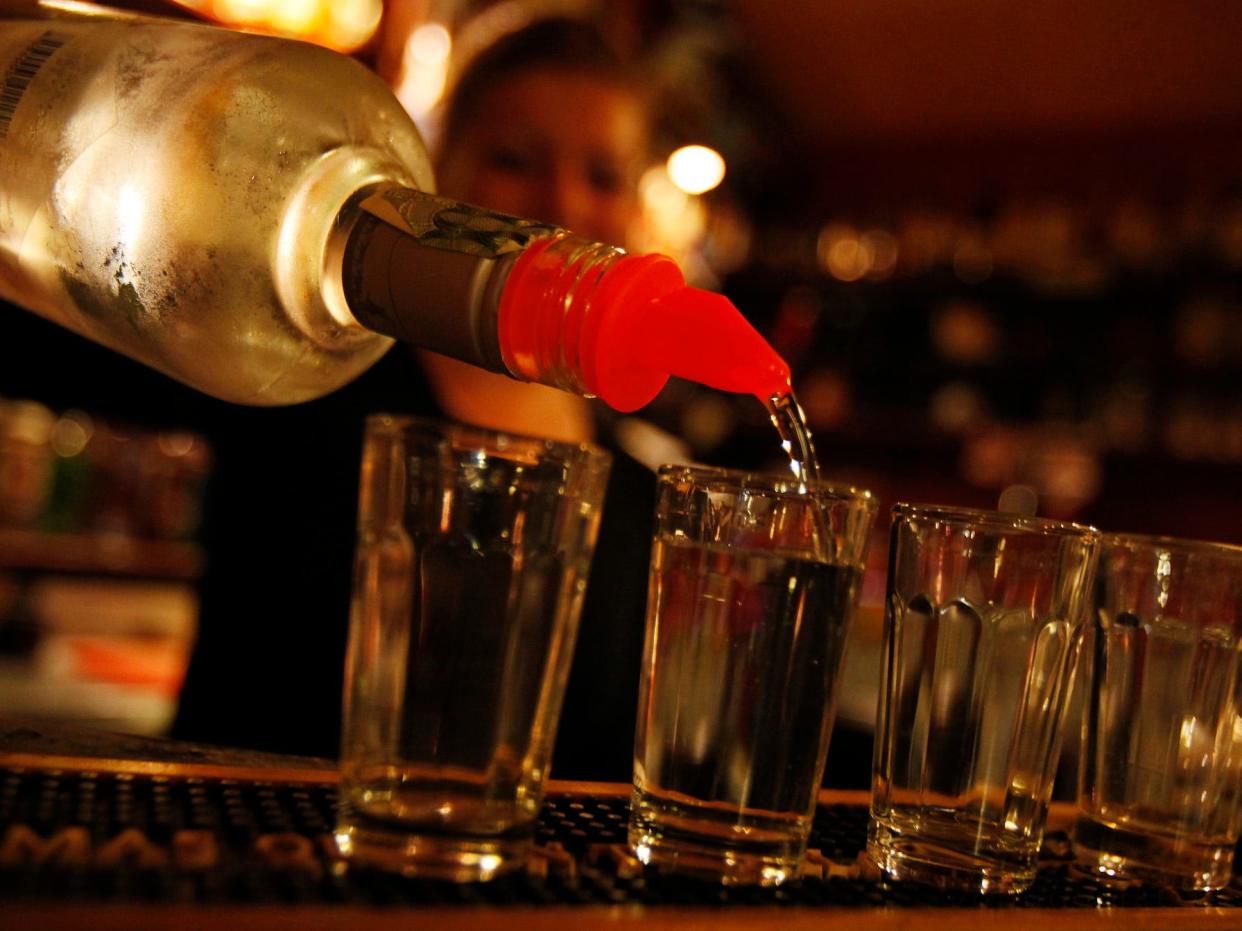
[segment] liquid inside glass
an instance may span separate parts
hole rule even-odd
[[[1228,625],[1202,627],[1166,617],[1147,617],[1101,610],[1095,633],[1095,690],[1087,709],[1085,749],[1080,782],[1080,816],[1073,831],[1077,848],[1101,873],[1177,881],[1185,889],[1216,889],[1230,882],[1238,798],[1242,785],[1242,681],[1239,676],[1240,643]]]
[[[1059,725],[1082,632],[1063,619],[1034,617],[1024,608],[997,609],[956,598],[942,603],[923,593],[903,603],[893,594],[883,651],[888,687],[881,699],[876,762],[868,850],[876,861],[893,876],[942,883],[953,863],[983,891],[1022,889],[1032,881],[1059,747]]]
[[[487,879],[521,865],[531,844],[572,652],[607,464],[602,454],[550,449],[540,442],[472,434],[468,429],[379,418],[369,421],[364,461],[342,734],[341,801],[336,837],[339,848],[353,860],[414,875],[459,880]]]
[[[546,763],[553,734],[545,705],[554,698],[559,672],[545,670],[545,663],[561,663],[570,645],[554,642],[565,633],[564,613],[573,609],[574,597],[563,597],[562,587],[575,584],[559,553],[534,551],[521,554],[521,572],[515,571],[515,555],[501,550],[479,551],[465,538],[431,538],[410,555],[415,568],[384,572],[384,552],[362,550],[363,574],[374,559],[374,580],[389,592],[363,591],[370,604],[395,607],[392,618],[378,621],[393,627],[406,623],[400,607],[410,596],[399,590],[413,583],[416,624],[404,635],[391,636],[384,649],[370,658],[369,672],[376,682],[390,683],[387,702],[371,706],[368,720],[352,733],[358,747],[343,771],[345,801],[359,827],[392,825],[432,838],[441,833],[458,839],[474,837],[484,854],[493,848],[511,861],[515,853],[504,842],[512,836],[529,844],[529,829],[537,814]]]
[[[795,874],[805,847],[833,717],[838,668],[860,570],[814,561],[801,554],[698,543],[672,537],[657,539],[653,553],[646,662],[642,671],[630,840],[640,857],[652,862],[675,860],[679,869],[739,882],[778,882]]]
[[[836,565],[828,521],[810,487],[820,476],[811,436],[796,398],[791,392],[765,402],[805,503],[776,509],[746,533],[730,532],[728,541],[671,533],[657,535],[653,550],[645,653],[636,741],[634,794],[631,806],[630,844],[642,861],[727,883],[775,884],[799,875],[834,717],[839,667],[861,572],[857,565]],[[735,488],[708,506],[734,516],[747,509],[745,493]],[[773,542],[796,528],[800,516],[808,521],[801,533]]]

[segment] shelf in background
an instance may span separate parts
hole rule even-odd
[[[57,572],[103,574],[158,579],[195,580],[201,575],[204,560],[201,549],[195,544],[183,541],[139,539],[122,535],[63,534],[0,526],[0,568]]]

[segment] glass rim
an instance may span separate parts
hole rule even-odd
[[[1100,538],[1101,532],[1094,526],[1068,521],[996,511],[947,505],[898,502],[891,509],[892,518],[903,517],[927,518],[957,524],[970,524],[993,530],[999,529],[1053,536],[1063,536],[1071,538]]]
[[[781,495],[789,494],[798,495],[805,494],[804,488],[816,496],[825,496],[840,500],[851,500],[869,504],[874,508],[878,507],[877,497],[868,490],[822,478],[804,481],[792,475],[712,466],[669,463],[660,466],[657,473],[658,480],[662,482],[677,478],[687,479],[698,485],[706,486],[717,485],[733,490],[749,490]]]
[[[466,445],[483,443],[501,450],[511,447],[540,449],[540,455],[564,459],[583,458],[604,462],[612,461],[611,453],[599,445],[589,442],[572,442],[482,426],[462,421],[418,415],[377,412],[365,417],[365,438],[377,433],[404,434],[412,430],[438,434],[446,439],[466,440]]]
[[[1165,535],[1116,532],[1104,532],[1101,537],[1102,549],[1126,548],[1131,550],[1146,549],[1164,549],[1189,554],[1194,553],[1209,554],[1230,558],[1242,559],[1242,545],[1220,542],[1176,537]]]

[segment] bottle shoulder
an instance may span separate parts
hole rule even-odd
[[[27,89],[24,115],[33,120],[41,110],[66,132],[68,145],[76,134],[103,134],[109,125],[118,124],[131,134],[158,134],[163,126],[220,138],[224,147],[252,137],[293,142],[301,139],[321,152],[338,141],[392,148],[418,162],[426,159],[416,127],[382,80],[354,59],[309,43],[241,33],[201,24],[82,20],[70,19],[41,23],[0,21],[0,37],[12,36],[20,48],[31,35],[53,37],[56,49],[40,64],[38,85],[44,90]],[[66,108],[72,101],[72,112],[66,120]]]
[[[355,62],[314,46],[193,25],[56,22],[40,23],[59,37],[14,108],[8,137],[0,140],[0,277],[10,265],[20,286],[10,296],[80,333],[219,397],[251,404],[285,403],[323,394],[364,370],[390,343],[376,334],[313,328],[310,341],[295,312],[312,318],[322,287],[325,243],[337,211],[354,190],[381,177],[430,187],[431,169],[416,130],[382,82]]]

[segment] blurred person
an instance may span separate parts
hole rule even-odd
[[[554,389],[516,382],[425,351],[414,365],[408,350],[399,346],[355,383],[321,401],[280,412],[243,412],[250,429],[222,431],[219,474],[207,503],[210,570],[204,584],[200,640],[190,666],[173,735],[201,741],[324,756],[337,754],[363,416],[379,410],[447,417],[500,429],[573,441],[591,440],[595,432],[589,401]],[[571,20],[543,20],[502,38],[466,67],[449,101],[436,164],[439,193],[486,207],[561,225],[588,237],[621,245],[637,213],[635,181],[648,140],[645,107],[621,62],[591,27]],[[655,477],[616,450],[597,554],[591,578],[552,772],[564,778],[629,778]],[[258,504],[248,525],[231,493]]]
[[[206,489],[200,534],[207,560],[200,588],[200,626],[172,735],[186,740],[330,758],[338,753],[344,658],[349,612],[364,417],[378,411],[465,420],[497,428],[581,442],[594,436],[594,411],[583,398],[489,374],[441,357],[397,347],[353,383],[323,398],[285,408],[249,408],[212,399],[30,313],[6,306],[6,336],[0,342],[0,396],[36,398],[55,409],[82,408],[113,422],[192,430],[209,439],[215,468]],[[636,82],[597,32],[582,23],[550,19],[500,39],[463,71],[449,104],[438,159],[440,192],[472,203],[566,226],[579,234],[622,245],[636,212],[635,182],[647,142],[647,116]],[[615,461],[552,772],[566,778],[629,778],[654,494],[654,475],[614,449]]]
[[[435,169],[441,194],[512,214],[553,223],[591,239],[624,247],[640,215],[636,182],[648,156],[650,116],[640,81],[594,28],[573,20],[551,19],[529,25],[495,42],[466,65],[453,88],[441,131]],[[520,411],[513,409],[513,381],[424,351],[421,357],[439,403],[454,418],[493,426],[498,417],[530,423],[529,432],[541,433],[551,416],[585,438],[593,431],[613,455],[613,464],[551,771],[558,778],[629,781],[630,776],[655,495],[655,475],[629,455],[606,426],[609,413],[567,393],[534,386],[543,396],[523,395]]]
[[[435,164],[439,193],[510,214],[556,224],[588,239],[624,247],[638,216],[637,179],[647,153],[648,119],[644,102],[619,57],[593,28],[573,20],[551,19],[537,22],[500,39],[469,63],[454,86],[444,117]],[[544,435],[552,425],[559,425],[565,439],[588,439],[593,433],[590,408],[584,399],[542,386],[520,385],[525,391],[517,397],[512,380],[430,352],[419,353],[439,400],[449,414],[465,421]]]

